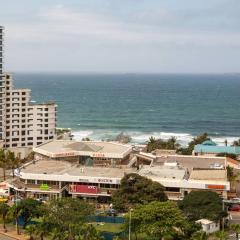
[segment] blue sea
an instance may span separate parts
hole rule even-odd
[[[93,139],[112,139],[122,131],[132,136],[132,141],[142,143],[148,140],[149,136],[159,137],[166,139],[175,135],[180,143],[185,144],[198,134],[205,132],[209,133],[216,142],[223,143],[226,138],[231,143],[235,138],[240,137],[240,74],[145,74],[40,74],[14,73],[14,83],[16,87],[32,89],[32,99],[37,102],[54,101],[58,104],[58,127],[72,128],[75,138],[80,139],[87,136]]]

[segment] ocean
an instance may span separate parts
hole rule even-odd
[[[143,143],[148,140],[150,136],[166,139],[174,135],[181,144],[186,145],[194,136],[206,132],[216,141],[221,144],[227,139],[229,143],[240,136],[240,74],[122,74],[47,74],[14,73],[14,83],[16,87],[32,89],[32,100],[37,102],[54,101],[58,104],[58,127],[71,128],[76,139],[87,137],[98,140],[111,139],[121,132],[125,132],[131,136],[133,142]]]

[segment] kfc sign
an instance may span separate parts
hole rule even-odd
[[[99,191],[98,187],[96,186],[80,185],[70,185],[70,192],[74,193],[85,194],[97,194]]]

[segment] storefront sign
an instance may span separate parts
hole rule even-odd
[[[48,191],[49,190],[49,186],[46,184],[41,184],[40,186],[40,190]]]
[[[95,153],[94,152],[93,157],[104,157],[106,156],[102,153]]]
[[[54,154],[54,157],[62,157],[75,156],[75,152],[66,152],[64,153],[60,153]]]
[[[74,193],[91,194],[97,194],[99,191],[98,187],[96,186],[80,185],[70,185],[70,192]]]
[[[223,185],[206,185],[206,188],[209,189],[223,190],[225,189],[225,186]]]
[[[98,182],[101,183],[112,183],[114,181],[111,179],[98,179]]]

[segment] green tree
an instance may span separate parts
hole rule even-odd
[[[10,211],[15,221],[16,225],[16,230],[18,235],[20,234],[19,225],[19,218],[21,215],[22,209],[18,203],[16,203],[11,207]]]
[[[232,145],[232,146],[239,147],[240,145],[240,137],[239,139],[234,141]]]
[[[235,160],[237,160],[237,156],[238,157],[236,154],[230,153],[219,153],[215,155],[218,157],[227,157],[231,158]]]
[[[0,167],[2,168],[3,172],[3,180],[6,180],[6,170],[8,166],[8,164],[5,151],[4,149],[0,149]]]
[[[29,240],[34,240],[34,237],[37,229],[36,225],[28,225],[25,230],[25,231],[29,236]]]
[[[83,226],[87,221],[89,215],[93,214],[94,210],[93,206],[90,205],[86,202],[78,199],[66,198],[62,198],[60,199],[52,200],[46,207],[45,213],[46,221],[52,227],[52,231],[55,239],[62,239],[63,235],[68,239],[73,239],[81,234],[82,234]],[[58,234],[63,233],[65,234]]]
[[[116,191],[113,194],[112,199],[114,207],[118,209],[119,210],[125,211],[137,204],[145,204],[154,201],[166,201],[167,197],[164,192],[164,187],[159,183],[146,178],[134,173],[131,173],[126,175],[122,178],[120,188]]]
[[[216,239],[221,240],[225,240],[229,239],[229,236],[228,235],[225,231],[221,230],[223,231],[219,231],[215,233],[215,235]]]
[[[236,240],[239,240],[240,228],[240,224],[231,224],[230,227],[235,233],[236,235]]]
[[[207,140],[211,140],[210,139],[207,133],[204,133],[196,137],[190,142],[189,143],[187,148],[182,148],[178,149],[178,153],[185,155],[192,155],[193,149],[194,151],[194,146],[198,144],[200,144]]]
[[[6,219],[7,215],[9,212],[10,208],[6,203],[0,202],[0,213],[3,225],[3,228],[5,232],[7,232],[6,225]]]
[[[209,191],[192,191],[191,193],[184,197],[183,201],[179,202],[179,206],[183,211],[187,217],[191,220],[195,221],[204,218],[216,221],[221,219],[222,217],[226,216],[226,211],[225,213],[222,209],[222,199],[219,197],[217,193]]]
[[[134,227],[135,225],[135,230],[139,233],[146,234],[149,240],[162,239],[166,236],[169,240],[169,237],[174,237],[174,239],[178,239],[178,237],[184,237],[184,231],[186,227],[189,223],[188,220],[180,210],[175,203],[170,201],[162,202],[155,201],[145,205],[137,205],[131,213],[131,222]],[[126,227],[128,230],[129,219],[129,215],[127,215]]]
[[[227,166],[227,178],[230,183],[231,191],[231,192],[235,192],[236,190],[236,184],[239,176],[239,172],[234,171],[234,168],[233,168],[229,166]]]
[[[24,224],[23,223],[23,228],[25,228],[32,218],[36,217],[40,217],[42,214],[42,209],[41,207],[42,203],[36,200],[29,198],[27,199],[21,200],[21,201],[15,204],[19,208],[21,212],[20,211],[20,216],[23,220]]]
[[[202,231],[198,231],[196,232],[192,235],[192,236],[191,240],[208,240],[208,234],[207,236],[206,232]]]
[[[158,139],[153,138],[155,137],[150,137],[148,142],[147,145],[147,152],[151,152],[157,149],[162,149],[175,150],[179,148],[181,146],[177,143],[177,139],[175,137],[171,137],[171,138],[165,141],[166,140]]]
[[[8,165],[8,167],[10,167],[12,171],[12,175],[14,179],[14,172],[15,168],[19,167],[21,160],[20,162],[20,158],[19,153],[16,157],[15,154],[15,153],[9,150],[7,152],[6,150],[5,156],[6,154],[6,158]]]
[[[39,240],[44,240],[45,237],[49,236],[52,230],[52,227],[54,227],[50,224],[49,223],[46,219],[47,218],[43,218],[40,223],[39,223],[36,225],[35,234],[37,236],[41,239]]]

